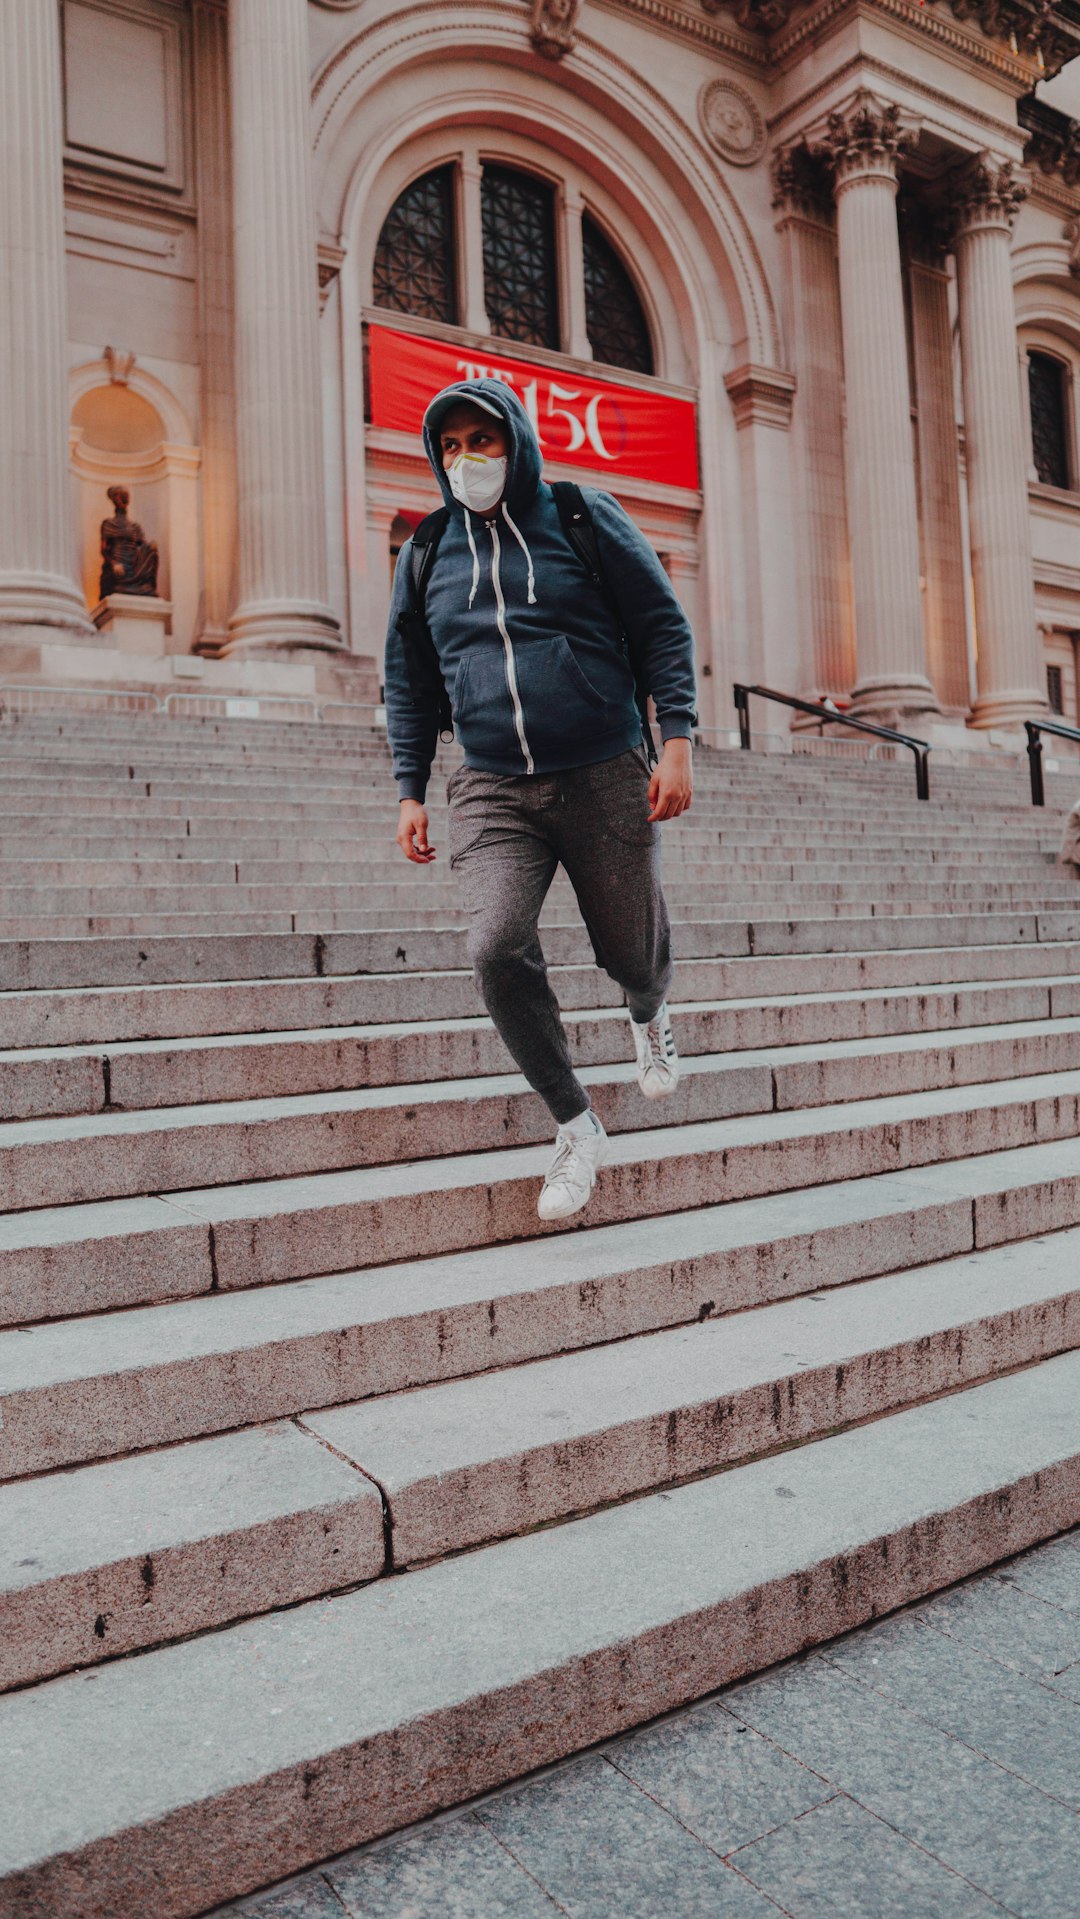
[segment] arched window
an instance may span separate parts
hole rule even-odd
[[[1031,350],[1028,355],[1028,372],[1033,458],[1039,480],[1044,484],[1065,489],[1071,485],[1068,422],[1068,374],[1064,363],[1051,354]]]
[[[525,170],[486,160],[482,165],[479,188],[484,306],[492,336],[522,345],[567,351],[565,301],[559,275],[568,264],[567,249],[576,243],[552,182]],[[459,288],[459,245],[455,229],[460,193],[474,188],[459,181],[459,162],[450,160],[413,180],[397,198],[382,224],[373,260],[372,301],[376,307],[452,325],[462,324],[470,303]],[[594,217],[584,212],[579,226],[587,337],[596,361],[649,376],[655,372],[653,346],[645,311],[624,260]]]
[[[458,323],[454,218],[454,167],[445,165],[414,180],[397,199],[384,222],[376,247],[373,274],[373,299],[378,306],[450,324]]]
[[[645,315],[629,274],[618,255],[598,226],[588,215],[583,215],[582,229],[587,327],[589,341],[596,360],[649,375],[654,371],[651,341]]]
[[[485,304],[492,333],[500,338],[556,349],[560,348],[553,188],[529,175],[503,166],[484,165],[481,191]]]

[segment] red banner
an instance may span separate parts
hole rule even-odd
[[[586,469],[613,486],[621,476],[692,489],[698,485],[695,407],[693,401],[454,346],[443,341],[371,325],[369,329],[371,424],[419,434],[425,409],[436,392],[459,380],[487,378],[506,383],[517,395],[530,415],[544,458]]]

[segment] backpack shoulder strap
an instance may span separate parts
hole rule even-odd
[[[449,522],[449,510],[445,505],[430,513],[418,524],[411,537],[411,569],[414,594],[418,611],[423,616],[427,584],[436,555],[439,543]]]
[[[649,688],[644,666],[626,632],[616,596],[605,571],[589,505],[581,488],[575,482],[557,481],[550,484],[564,535],[600,589],[618,624],[634,676],[638,708],[641,716],[643,740],[650,763],[656,763],[656,751],[648,715]]]
[[[590,510],[582,489],[576,483],[568,481],[555,481],[551,486],[562,530],[568,542],[601,588],[609,602],[613,602],[613,596],[604,572],[598,544]]]
[[[439,729],[444,738],[453,736],[453,721],[450,701],[443,681],[437,653],[426,618],[425,603],[427,585],[441,538],[449,522],[449,509],[444,506],[428,514],[411,535],[410,562],[415,607],[399,612],[397,623],[405,654],[406,665],[415,700],[425,698],[433,688],[438,701]]]

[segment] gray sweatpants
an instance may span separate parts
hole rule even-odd
[[[647,820],[648,761],[642,748],[611,760],[547,776],[502,776],[460,767],[448,782],[450,866],[459,876],[468,923],[469,952],[484,1004],[517,1065],[561,1125],[588,1109],[589,1099],[575,1075],[538,935],[539,914],[560,862],[572,883],[598,963],[622,988],[633,1019],[651,1020],[666,997],[672,974],[669,921],[660,880],[660,828]]]

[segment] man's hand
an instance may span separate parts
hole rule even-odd
[[[648,817],[650,822],[673,819],[690,809],[693,791],[692,748],[690,740],[683,738],[672,738],[665,744],[659,764],[653,769],[648,792],[650,811]]]
[[[399,808],[399,822],[396,838],[397,843],[408,860],[420,864],[430,864],[436,857],[436,851],[428,842],[428,816],[422,803],[411,799],[402,799]]]

